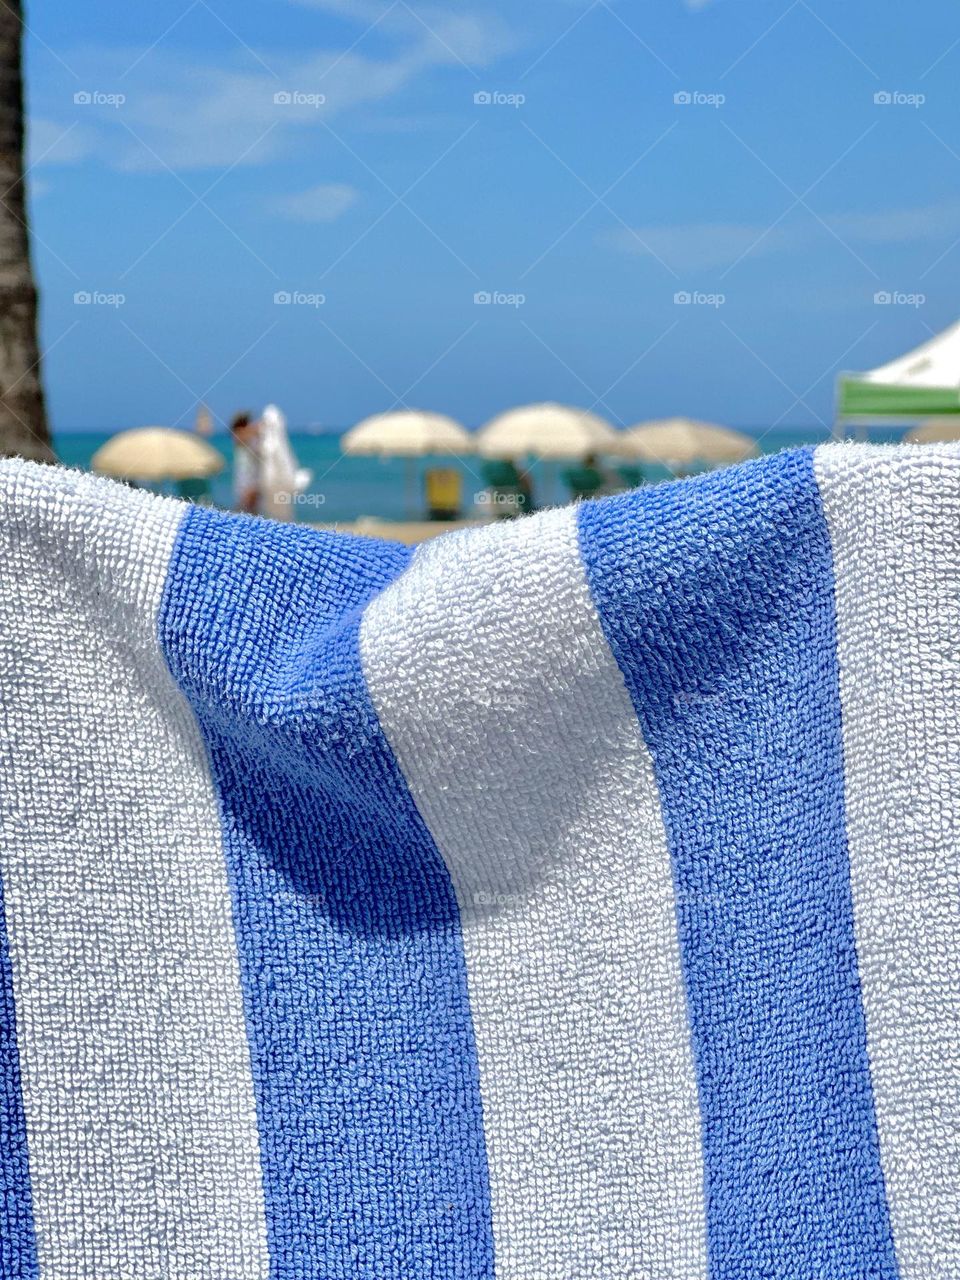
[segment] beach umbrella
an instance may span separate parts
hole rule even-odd
[[[430,455],[460,455],[474,452],[474,438],[458,423],[446,415],[418,410],[399,410],[372,415],[356,425],[341,437],[341,450],[351,456],[406,457],[406,502],[408,514],[412,514],[416,505],[414,458]]]
[[[341,442],[342,451],[350,455],[415,457],[436,454],[461,454],[474,452],[473,438],[465,429],[451,418],[441,414],[417,410],[402,410],[376,414],[363,420],[343,435]]]
[[[150,426],[123,431],[115,435],[96,451],[91,462],[93,471],[116,478],[148,483],[209,478],[219,473],[225,465],[224,457],[206,441],[189,432],[158,426]]]
[[[930,418],[906,433],[904,440],[909,443],[928,443],[960,441],[960,420],[948,418]]]
[[[543,460],[577,460],[594,453],[619,453],[619,433],[597,415],[587,410],[547,402],[514,408],[500,414],[489,421],[476,435],[477,451],[485,458],[516,460],[532,455]]]
[[[623,453],[639,461],[662,464],[673,469],[683,469],[699,463],[729,464],[739,462],[757,454],[756,441],[741,433],[716,425],[680,417],[643,422],[628,429],[619,436]]]

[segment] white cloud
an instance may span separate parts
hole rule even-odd
[[[62,123],[49,119],[34,117],[28,121],[27,136],[27,162],[30,167],[41,165],[67,165],[77,163],[86,158],[96,147],[96,134],[77,121]]]
[[[601,242],[622,252],[638,256],[653,252],[675,270],[703,270],[730,266],[743,257],[752,259],[798,248],[827,234],[814,217],[799,210],[790,223],[773,227],[760,223],[694,223],[671,226],[641,225],[634,228],[618,228],[601,233]],[[925,206],[869,213],[850,212],[820,216],[840,239],[852,243],[880,245],[930,240],[954,234],[960,218],[960,201],[943,201]]]
[[[110,162],[120,169],[144,170],[210,168],[236,164],[251,166],[296,153],[305,135],[321,132],[323,121],[330,121],[357,107],[379,103],[394,96],[435,62],[423,42],[392,57],[377,59],[354,53],[319,52],[304,57],[264,56],[265,67],[188,66],[178,57],[162,57],[151,69],[150,85],[130,90],[122,116],[111,131]]]
[[[639,226],[635,228],[618,228],[601,234],[603,242],[623,252],[638,255],[653,253],[675,269],[702,270],[729,265],[745,254],[756,256],[781,250],[793,242],[793,236],[781,227],[767,232],[763,225],[724,223],[696,223],[671,226]]]
[[[304,191],[274,198],[270,203],[270,208],[279,215],[294,221],[314,223],[328,223],[336,220],[355,204],[358,198],[358,190],[346,184],[331,183],[317,185]]]
[[[71,123],[84,128],[84,156],[95,154],[110,167],[130,171],[183,170],[257,165],[298,154],[307,136],[320,133],[323,122],[389,101],[441,68],[486,66],[513,45],[499,18],[427,9],[416,12],[401,4],[393,5],[380,33],[393,46],[375,56],[355,47],[301,52],[235,49],[217,62],[201,62],[165,44],[151,49],[90,47],[69,52],[67,58],[81,86],[95,86],[100,94],[123,94],[120,106],[73,105],[71,116],[59,102],[56,121],[47,103],[39,129],[63,133]],[[362,19],[369,5],[348,0],[322,0]]]
[[[960,219],[960,201],[949,200],[925,206],[870,213],[848,213],[827,218],[828,223],[840,234],[868,243],[882,244],[930,239],[942,235],[955,236]]]
[[[439,55],[477,67],[488,65],[493,59],[518,48],[518,40],[500,16],[490,11],[460,9],[459,13],[432,3],[423,4],[413,0],[337,0],[296,0],[299,4],[337,14],[350,21],[397,36],[433,42]]]

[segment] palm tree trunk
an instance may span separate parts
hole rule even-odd
[[[25,195],[23,151],[24,133],[22,61],[22,0],[0,0],[0,454],[14,454],[42,461],[54,460],[45,411],[37,333],[37,292],[32,275]]]

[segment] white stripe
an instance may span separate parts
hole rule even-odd
[[[471,1006],[476,1034],[492,1196],[495,1249],[499,1280],[542,1280],[618,1276],[690,1280],[706,1273],[699,1114],[675,923],[671,870],[652,767],[623,679],[602,634],[580,560],[574,512],[569,509],[444,539],[421,548],[408,571],[368,607],[361,626],[361,653],[372,700],[423,815],[450,869],[460,905]]]
[[[882,1163],[902,1280],[933,1280],[960,1275],[960,522],[960,450],[926,445],[885,450],[848,446],[823,446],[816,452],[816,469],[833,547],[846,785],[846,810],[858,954]]]
[[[236,950],[216,803],[198,730],[164,663],[155,632],[165,573],[183,506],[89,477],[18,463],[0,465],[0,652],[4,802],[0,819],[0,862],[11,951],[31,1180],[41,1275],[79,1280],[178,1280],[255,1278],[268,1273],[258,1136]]]

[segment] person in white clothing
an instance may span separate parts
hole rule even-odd
[[[264,409],[259,425],[258,449],[261,467],[261,513],[276,520],[290,520],[294,518],[294,507],[300,494],[306,489],[312,477],[311,471],[299,467],[289,441],[285,417],[276,405],[270,404]]]
[[[260,450],[260,425],[252,420],[249,413],[239,413],[232,420],[231,427],[234,449],[233,472],[235,509],[248,514],[259,514],[262,508],[263,491],[262,460]]]

